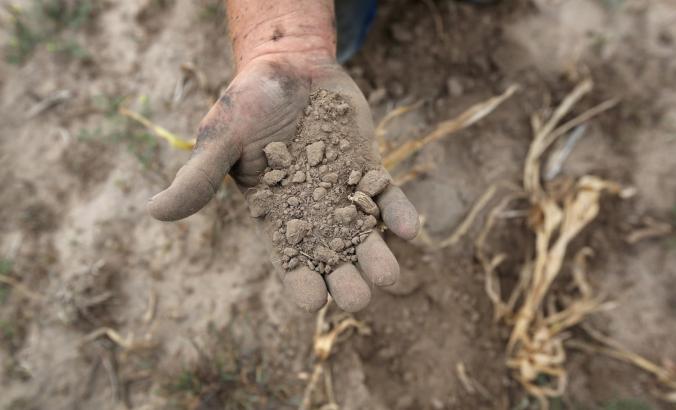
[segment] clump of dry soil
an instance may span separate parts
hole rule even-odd
[[[255,189],[248,197],[251,214],[256,217],[264,216],[270,231],[275,249],[279,252],[283,269],[291,270],[303,264],[320,273],[330,273],[340,262],[357,262],[355,247],[378,225],[379,209],[372,198],[384,190],[390,181],[389,175],[376,164],[365,159],[364,150],[371,148],[363,145],[355,119],[353,105],[339,94],[324,90],[319,90],[311,94],[309,104],[299,119],[295,138],[290,143],[274,142],[267,145],[264,150],[269,165]]]

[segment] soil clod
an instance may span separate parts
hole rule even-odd
[[[267,145],[264,150],[268,165],[254,194],[249,196],[251,215],[264,217],[283,268],[289,270],[297,268],[303,264],[312,271],[326,275],[344,263],[352,263],[357,261],[354,245],[360,243],[363,231],[372,229],[377,225],[378,207],[368,194],[375,195],[384,189],[390,181],[386,172],[377,170],[378,164],[370,154],[368,143],[361,140],[350,103],[339,94],[321,90],[311,95],[309,105],[299,118],[295,137],[290,143],[276,142]],[[355,191],[357,185],[362,183],[367,193]],[[371,170],[362,179],[362,170]]]

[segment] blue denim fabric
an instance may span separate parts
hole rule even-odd
[[[335,6],[337,33],[337,56],[338,62],[343,63],[353,56],[362,46],[371,25],[375,16],[377,5],[377,0],[335,0]]]

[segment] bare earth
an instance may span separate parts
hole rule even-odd
[[[70,25],[39,44],[23,64],[0,63],[0,274],[0,408],[5,409],[282,409],[299,407],[312,368],[315,316],[300,311],[285,296],[241,194],[227,184],[205,210],[176,224],[153,221],[143,209],[148,198],[166,186],[189,154],[157,141],[142,127],[117,112],[121,105],[188,139],[234,73],[219,0],[119,0],[98,3],[85,25]],[[501,180],[520,184],[523,164],[532,136],[530,115],[555,106],[582,78],[591,77],[596,86],[574,110],[575,115],[606,99],[619,98],[619,105],[592,120],[559,172],[563,178],[594,174],[637,189],[631,200],[604,198],[599,216],[571,246],[594,248],[589,274],[592,288],[617,304],[614,309],[593,315],[588,322],[631,350],[673,371],[676,361],[676,214],[676,8],[672,0],[514,0],[492,7],[475,7],[450,1],[383,1],[365,46],[346,67],[370,101],[376,124],[396,107],[423,103],[388,123],[386,141],[393,146],[422,135],[471,106],[518,84],[521,90],[475,126],[424,148],[404,166],[418,172],[403,185],[434,240],[446,239],[490,185]],[[354,316],[371,331],[343,333],[328,360],[335,398],[341,409],[537,409],[505,367],[506,328],[493,322],[493,307],[484,290],[483,270],[474,256],[473,241],[482,225],[478,222],[458,245],[437,252],[417,240],[412,244],[384,235],[402,265],[402,282],[388,292],[374,288],[371,306]],[[654,376],[606,356],[572,351],[567,358],[568,390],[551,407],[573,409],[674,408],[655,394],[661,389]],[[489,246],[509,251],[503,274],[513,270],[533,242],[526,229],[527,209],[516,207],[502,219]],[[627,240],[637,229],[661,224],[663,233],[635,241]],[[9,45],[14,34],[8,9],[2,7],[3,46]],[[470,391],[458,374],[459,363],[480,388]],[[333,324],[346,317],[333,305],[326,320]],[[88,53],[84,56],[57,46],[74,42]],[[0,5],[21,4],[29,11],[33,0],[0,0]],[[317,408],[329,400],[321,387],[314,398]]]

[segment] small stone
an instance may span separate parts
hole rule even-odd
[[[306,263],[308,267],[312,270],[315,270],[315,266],[314,266],[313,262],[308,260]]]
[[[384,170],[376,169],[367,172],[361,179],[357,187],[357,190],[361,191],[372,197],[378,194],[384,190],[390,182],[390,177]]]
[[[360,238],[358,236],[351,238],[351,243],[356,246],[357,245],[360,243]]]
[[[281,181],[281,186],[285,187],[289,185],[291,182],[290,178],[286,178]]]
[[[265,189],[256,192],[249,196],[248,200],[250,213],[253,217],[258,217],[263,216],[268,212],[267,205],[267,200],[272,197],[273,193],[269,190]]]
[[[350,261],[356,263],[358,261],[358,257],[356,255],[352,255],[350,258]]]
[[[329,161],[334,161],[336,160],[338,156],[338,152],[334,149],[328,149],[326,153],[326,160]]]
[[[323,132],[330,133],[333,129],[331,125],[327,123],[323,123],[320,128]]]
[[[357,185],[361,179],[362,175],[361,171],[357,170],[352,170],[349,175],[347,183],[349,185]]]
[[[345,244],[343,240],[339,238],[333,238],[329,243],[329,247],[334,251],[338,252],[342,251],[345,247]]]
[[[345,151],[350,148],[350,143],[349,141],[345,139],[341,139],[339,143],[339,148],[341,151]]]
[[[364,223],[364,221],[360,219],[359,218],[356,222],[357,227],[362,227]]]
[[[344,237],[349,235],[349,228],[345,227],[341,227],[340,230],[340,235]]]
[[[325,265],[324,269],[324,273],[327,274],[329,274],[332,270],[332,266],[330,265]]]
[[[377,224],[377,219],[372,215],[368,215],[365,219],[364,221],[363,228],[366,229],[373,229]]]
[[[321,187],[327,189],[331,187],[331,183],[325,182],[320,182],[319,185]]]
[[[311,227],[306,221],[296,219],[292,219],[286,223],[286,238],[289,244],[293,244],[292,245],[300,243],[303,239],[310,231]]]
[[[300,203],[299,199],[295,197],[289,197],[287,200],[287,202],[290,206],[295,207],[299,205]]]
[[[286,172],[282,170],[273,170],[266,173],[263,178],[263,182],[268,185],[272,186],[278,183],[286,176]]]
[[[309,166],[315,166],[320,164],[323,158],[325,149],[325,143],[322,141],[318,141],[307,146],[306,150]]]
[[[266,156],[268,164],[271,168],[276,169],[281,169],[288,168],[292,163],[293,159],[285,143],[281,142],[272,142],[266,146],[263,150]]]
[[[323,174],[327,172],[328,170],[328,166],[324,165],[320,165],[318,169],[319,170],[319,174]]]
[[[338,254],[334,251],[330,249],[323,246],[319,246],[315,248],[313,255],[316,259],[327,264],[332,265],[338,263],[339,259]]]
[[[300,183],[305,182],[306,178],[306,176],[305,172],[301,171],[296,171],[293,176],[292,178],[292,182],[295,183]]]
[[[338,174],[334,172],[330,172],[332,173],[327,173],[321,177],[321,180],[324,182],[328,182],[332,184],[333,184],[337,183],[338,179]]]
[[[335,209],[334,214],[336,220],[343,225],[347,225],[351,223],[357,216],[357,210],[355,205],[351,205],[344,207]]]
[[[317,201],[324,197],[325,196],[327,192],[326,188],[322,187],[319,187],[314,190],[312,195],[314,200]]]
[[[300,253],[299,252],[297,249],[289,247],[288,247],[283,250],[283,253],[285,256],[292,257],[296,256]]]
[[[282,264],[282,268],[286,270],[287,268],[288,270],[288,262],[283,262]]]
[[[294,257],[293,257],[288,261],[288,265],[287,268],[289,269],[293,269],[297,267],[299,263],[299,262],[298,258]]]
[[[346,254],[351,255],[355,253],[355,249],[354,247],[350,247],[345,250]]]
[[[278,231],[275,231],[272,236],[273,243],[279,243],[283,241],[284,237],[285,236]]]

